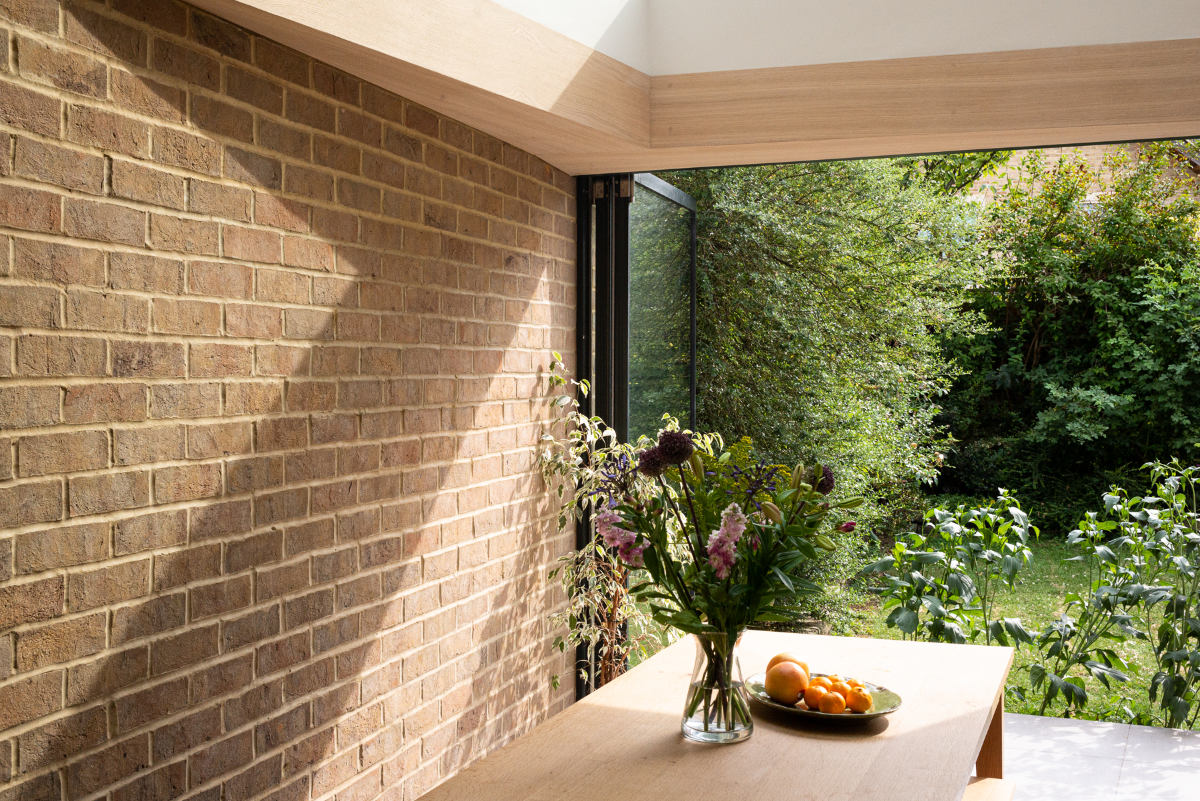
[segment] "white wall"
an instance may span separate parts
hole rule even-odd
[[[495,0],[503,5],[651,75],[1023,49],[1200,37],[1200,0]]]

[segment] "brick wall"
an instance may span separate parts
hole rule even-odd
[[[560,598],[547,587],[546,568],[564,548],[534,462],[534,445],[548,411],[537,375],[552,348],[570,356],[574,338],[574,202],[568,177],[513,147],[205,14],[166,0],[114,0],[104,3],[6,0],[0,3],[0,799],[413,799],[438,780],[568,703],[571,681],[552,691],[549,676],[569,669],[553,648],[544,615]]]

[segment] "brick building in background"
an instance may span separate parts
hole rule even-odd
[[[5,0],[0,5],[0,764],[0,799],[412,799],[460,766],[568,704],[572,682],[552,690],[550,676],[570,673],[569,659],[553,649],[545,615],[562,600],[545,579],[548,567],[572,542],[560,534],[537,468],[535,442],[551,413],[539,375],[553,349],[571,358],[575,340],[574,181],[525,152],[202,12],[168,0],[60,3],[56,0]]]

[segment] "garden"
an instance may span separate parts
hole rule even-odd
[[[563,527],[584,521],[593,538],[555,568],[571,603],[556,620],[562,649],[580,647],[589,655],[584,680],[597,687],[662,646],[673,631],[705,634],[728,605],[695,606],[729,592],[762,592],[743,624],[859,636],[1015,646],[1007,696],[1010,711],[1194,728],[1200,718],[1200,355],[1200,178],[1195,141],[1107,147],[1101,157],[1002,152],[703,170],[663,174],[698,202],[697,433],[685,432],[667,408],[658,431],[633,432],[627,442],[578,405],[589,384],[565,374],[556,357],[550,385],[563,422],[544,436],[543,469],[560,494]],[[713,500],[697,509],[689,492],[737,494],[756,542],[728,537],[728,508]],[[657,472],[654,455],[665,436],[684,436],[696,459]],[[778,530],[783,571],[755,573],[762,532]],[[688,575],[665,573],[681,546],[690,549]],[[628,365],[632,384],[644,366],[635,347]]]

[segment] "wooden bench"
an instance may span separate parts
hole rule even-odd
[[[962,797],[962,801],[1012,801],[1014,797],[1014,783],[1001,779],[972,777]]]

